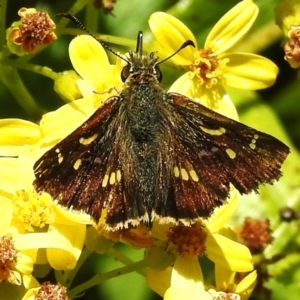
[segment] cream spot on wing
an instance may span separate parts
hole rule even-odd
[[[187,172],[186,169],[182,168],[180,170],[181,176],[183,180],[189,180],[189,177]]]
[[[234,159],[236,156],[236,154],[232,149],[228,148],[227,147],[226,152],[231,159]]]
[[[251,143],[250,142],[249,147],[254,150],[256,147],[257,146],[253,143]]]
[[[196,172],[194,171],[196,170],[190,170],[189,173],[193,181],[198,182],[199,180],[199,178]]]
[[[98,134],[93,134],[93,135],[87,138],[85,138],[81,137],[79,141],[80,144],[85,145],[89,145],[91,143],[97,138]]]
[[[82,160],[81,159],[77,159],[73,165],[73,168],[76,170],[78,170],[81,164],[82,164]]]
[[[174,168],[174,173],[175,177],[179,177],[180,176],[179,169],[176,165]]]
[[[116,173],[114,172],[112,172],[110,176],[110,178],[109,182],[111,185],[115,184],[116,180]]]
[[[200,129],[206,133],[211,134],[209,135],[214,135],[219,136],[225,133],[226,131],[226,129],[222,127],[221,127],[218,129],[212,129],[206,128],[202,126],[200,126]]]
[[[108,182],[109,177],[106,173],[105,175],[102,182],[102,187],[106,187]]]
[[[116,178],[119,183],[121,180],[121,171],[119,170],[117,170],[116,174]]]
[[[63,160],[63,155],[62,157],[61,153],[58,153],[58,163],[61,164]]]

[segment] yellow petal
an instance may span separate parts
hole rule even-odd
[[[43,133],[45,143],[52,146],[60,140],[64,138],[82,124],[95,110],[94,103],[88,100],[84,99],[79,99],[81,100],[74,101],[61,107],[55,111],[43,115],[40,125]]]
[[[213,300],[213,298],[209,293],[194,286],[192,287],[170,287],[166,292],[164,296],[164,300],[180,300],[184,299],[193,300]]]
[[[274,63],[267,59],[261,56],[253,54],[243,53],[234,53],[230,54],[226,54],[225,57],[230,59],[226,66],[226,70],[224,73],[225,83],[230,86],[238,88],[243,89],[253,90],[266,88],[270,86],[275,82],[278,71],[278,67]]]
[[[238,208],[239,206],[239,195],[237,191],[234,187],[231,186],[230,193],[230,197],[228,201],[228,203],[226,203],[222,206],[218,208],[216,208],[213,214],[209,219],[204,221],[204,224],[207,229],[212,233],[216,232],[223,228],[225,225],[232,217]]]
[[[207,250],[206,252],[209,259],[215,263],[220,265],[233,271],[242,272],[247,272],[253,270],[252,259],[251,253],[247,247],[241,244],[234,242],[227,238],[218,234],[211,235],[207,235],[207,239],[206,244]]]
[[[248,32],[256,18],[258,13],[258,7],[250,0],[245,0],[240,2],[221,18],[211,31],[208,36],[206,40],[204,48],[211,48],[218,53],[222,53],[226,51],[233,46]]]
[[[146,279],[147,285],[154,291],[161,296],[163,296],[166,291],[170,286],[170,283],[172,268],[170,267],[163,271],[155,271],[151,269],[147,269]]]
[[[182,94],[203,105],[209,108],[234,120],[238,120],[238,116],[237,111],[232,101],[226,91],[222,85],[217,85],[210,89],[202,88],[200,89],[198,85],[197,86],[197,81],[192,79],[191,76],[192,72],[187,72],[176,80],[172,85],[169,90],[169,92],[174,92]]]
[[[195,38],[191,31],[180,21],[174,17],[165,13],[161,12],[156,12],[150,16],[149,25],[154,36],[156,40],[166,55],[170,55],[176,51],[182,44],[188,40],[193,41],[196,47],[197,43]],[[173,62],[178,65],[188,65],[192,63],[193,58],[194,48],[192,47],[187,47],[183,50],[182,50],[172,58]]]
[[[179,255],[177,258],[174,265],[171,277],[171,287],[181,287],[187,285],[192,286],[190,285],[195,285],[199,290],[204,289],[204,285],[203,280],[204,282],[202,271],[198,259],[198,257],[194,256],[187,255],[183,256]]]
[[[59,270],[69,270],[74,268],[83,248],[86,230],[86,226],[81,224],[75,224],[74,222],[73,226],[57,224],[55,224],[49,227],[49,232],[68,240],[71,244],[72,248],[67,251],[61,249],[57,247],[53,248],[52,249],[48,247],[47,251],[47,255],[49,263],[54,269]]]
[[[72,40],[69,46],[69,53],[71,61],[75,69],[80,76],[84,79],[91,83],[94,87],[96,91],[101,92],[101,87],[98,91],[99,84],[101,86],[103,78],[108,69],[110,65],[105,51],[99,42],[92,37],[87,35],[79,36]]]
[[[1,171],[0,176],[1,190],[5,192],[13,195],[18,187],[19,177],[19,162],[17,158],[2,158],[0,159],[1,165]]]
[[[0,227],[0,236],[6,234],[8,231],[9,226],[10,226],[13,214],[13,208],[11,200],[8,199],[1,196],[0,197],[0,214],[1,218]]]
[[[237,286],[235,292],[241,295],[241,300],[245,300],[248,299],[254,289],[256,285],[257,273],[256,271],[253,271],[244,278],[243,279]]]
[[[19,146],[23,146],[25,144],[35,144],[40,140],[41,136],[41,132],[39,126],[34,123],[27,121],[19,119],[4,119],[0,121],[0,156],[18,156],[20,150]]]

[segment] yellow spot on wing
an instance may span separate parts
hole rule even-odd
[[[228,148],[227,147],[226,152],[231,159],[234,159],[236,157],[236,153],[231,149]]]
[[[60,165],[63,160],[63,156],[60,154],[62,153],[58,153],[58,162]]]
[[[105,175],[102,182],[102,187],[106,187],[108,182],[109,177],[106,173]]]
[[[189,177],[187,172],[186,169],[182,168],[180,169],[181,175],[183,180],[189,180]]]
[[[174,173],[175,177],[179,177],[180,176],[179,169],[176,165],[174,168]]]
[[[115,184],[116,180],[116,173],[114,172],[112,172],[110,176],[110,178],[109,182],[111,185]]]
[[[78,170],[81,164],[82,164],[82,160],[81,159],[77,159],[74,164],[73,167],[75,170]]]
[[[190,170],[189,173],[193,181],[198,182],[199,180],[199,178],[196,172],[194,171],[196,170]]]
[[[221,127],[218,129],[212,129],[206,128],[202,126],[200,126],[200,129],[206,133],[211,134],[209,135],[214,135],[219,136],[225,133],[226,131],[226,129],[222,127]]]
[[[117,170],[116,174],[116,178],[119,183],[121,179],[121,171],[119,170]]]
[[[89,145],[91,143],[97,138],[98,134],[95,134],[87,138],[85,138],[81,137],[79,141],[80,144],[85,145]]]

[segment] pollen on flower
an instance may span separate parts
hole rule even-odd
[[[252,254],[258,254],[262,252],[268,244],[272,243],[272,238],[271,234],[270,223],[268,219],[262,220],[257,220],[250,218],[246,218],[245,222],[239,232],[239,236],[243,244],[247,246]]]
[[[153,238],[149,233],[149,231],[145,225],[142,224],[134,228],[128,229],[123,229],[112,231],[107,231],[104,226],[100,226],[98,225],[97,229],[99,233],[108,239],[117,242],[119,241],[130,246],[134,248],[145,248],[152,247],[155,245],[153,239]]]
[[[208,292],[213,296],[213,300],[239,300],[241,299],[239,295],[234,293],[217,292],[217,291],[210,289]]]
[[[21,46],[24,51],[28,53],[33,53],[38,45],[46,45],[51,43],[57,39],[57,38],[54,32],[56,26],[55,24],[46,12],[40,12],[33,8],[22,8],[17,12],[21,18],[20,25],[14,28],[12,28],[8,35],[8,38],[13,41],[14,44]]]
[[[11,279],[12,275],[12,270],[14,270],[17,262],[17,252],[18,252],[14,245],[13,239],[10,235],[6,235],[4,236],[0,236],[0,282],[4,280],[13,283]]]
[[[285,54],[285,60],[289,63],[292,68],[299,68],[300,66],[300,26],[298,25],[296,26],[292,26],[288,32],[288,36],[290,40],[289,42],[285,44],[284,48]]]
[[[223,79],[223,69],[227,62],[227,60],[225,59],[220,60],[214,52],[210,49],[201,49],[194,52],[194,62],[190,65],[190,69],[194,74],[197,80],[199,85],[205,85],[206,88],[211,88],[216,85],[220,83]]]
[[[200,256],[205,254],[206,250],[206,238],[207,234],[203,230],[201,224],[196,223],[189,227],[182,224],[178,226],[171,227],[167,235],[168,241],[173,243],[177,248],[179,254],[184,255],[184,254]]]
[[[15,195],[12,200],[13,204],[13,212],[14,210],[13,221],[14,225],[21,231],[30,231],[30,232],[34,231],[33,227],[43,228],[48,222],[54,218],[54,204],[49,194],[45,193],[39,194],[33,191],[17,191]]]
[[[50,282],[44,282],[40,288],[35,296],[35,299],[44,300],[49,299],[66,300],[70,300],[70,299],[67,295],[67,289],[59,283],[55,284],[51,284]]]

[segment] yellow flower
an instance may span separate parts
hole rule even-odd
[[[224,268],[221,264],[215,264],[215,290],[239,295],[241,300],[247,300],[250,296],[256,284],[257,272],[253,271],[248,274],[241,280],[239,280],[240,276],[236,276],[236,272],[231,271],[227,268]],[[226,226],[221,229],[220,234],[234,241],[238,241],[237,233],[233,230],[231,226]]]
[[[253,266],[251,261],[252,259],[250,252],[245,246],[229,239],[219,233],[219,232],[225,225],[235,212],[239,204],[238,197],[236,190],[232,188],[231,193],[231,197],[228,203],[219,208],[216,209],[211,217],[207,220],[198,219],[200,221],[190,226],[175,226],[168,224],[160,224],[154,223],[152,231],[152,235],[156,238],[162,241],[166,241],[170,244],[174,245],[179,255],[190,255],[199,256],[206,255],[209,259],[215,263],[220,264],[225,268],[235,271],[243,272],[252,270]]]
[[[117,94],[117,90],[123,86],[120,76],[122,66],[119,57],[115,65],[110,64],[106,53],[100,43],[90,36],[86,35],[75,37],[71,42],[69,48],[69,53],[71,61],[76,71],[82,77],[76,81],[83,98],[69,103],[63,106],[57,110],[43,115],[40,125],[44,141],[45,151],[54,146],[60,140],[64,138],[84,122],[97,109],[101,106],[102,102],[112,96]]]
[[[63,210],[55,205],[47,193],[38,194],[33,191],[32,183],[34,179],[33,169],[33,165],[37,159],[38,147],[33,145],[17,145],[22,141],[22,137],[26,136],[22,130],[16,130],[17,126],[4,126],[10,132],[15,132],[15,139],[20,133],[20,142],[12,149],[12,153],[17,153],[18,157],[0,157],[0,168],[5,171],[0,173],[0,194],[5,201],[10,203],[12,211],[11,219],[6,227],[7,231],[3,230],[3,234],[9,233],[12,227],[18,235],[18,241],[24,242],[26,247],[30,247],[30,249],[47,249],[44,253],[45,259],[38,263],[44,263],[49,262],[55,269],[62,270],[68,270],[74,267],[80,255],[85,239],[86,224],[91,224],[90,217],[86,215],[74,214]],[[29,126],[28,137],[33,132],[39,132],[39,130],[32,130],[32,126]],[[3,145],[6,155],[9,155],[9,145]],[[35,143],[39,143],[38,139],[34,139]],[[21,127],[22,129],[22,122],[18,122]],[[27,232],[35,232],[30,234]],[[72,234],[76,231],[76,235]],[[35,238],[36,240],[30,241]]]
[[[252,25],[258,13],[258,7],[250,0],[244,0],[239,3],[223,16],[210,32],[206,40],[203,48],[198,48],[196,39],[189,29],[181,22],[177,19],[163,12],[159,12],[152,14],[149,20],[150,27],[158,44],[165,54],[169,55],[173,53],[187,40],[193,41],[196,47],[187,47],[172,58],[173,63],[181,69],[188,71],[183,75],[171,86],[170,91],[183,94],[215,110],[232,118],[237,119],[237,115],[234,107],[223,86],[225,84],[237,88],[252,90],[266,88],[274,83],[278,70],[277,66],[269,60],[258,55],[247,53],[230,53],[229,51],[248,31]]]
[[[224,235],[223,229],[228,221],[236,210],[238,206],[237,192],[233,189],[229,203],[215,210],[214,214],[207,220],[196,223],[190,227],[186,226],[180,226],[172,227],[168,224],[161,225],[155,223],[152,230],[153,236],[162,241],[166,241],[164,246],[161,242],[145,253],[145,258],[148,262],[149,269],[147,273],[147,283],[152,289],[161,295],[165,295],[165,299],[180,299],[179,295],[189,295],[189,299],[213,299],[212,295],[205,291],[201,267],[197,257],[204,255],[214,262],[216,267],[226,270],[225,274],[236,274],[233,272],[247,272],[253,270],[252,258],[249,250],[243,245],[238,243],[229,236]],[[229,283],[231,278],[226,278]],[[168,267],[174,264],[174,267]]]

